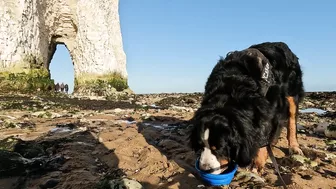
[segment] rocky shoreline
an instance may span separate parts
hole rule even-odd
[[[132,188],[188,188],[216,188],[206,186],[192,174],[195,156],[186,143],[190,126],[188,121],[198,107],[202,97],[200,93],[175,93],[173,94],[146,94],[138,95],[132,94],[111,100],[92,97],[70,97],[55,95],[51,96],[43,95],[38,96],[20,95],[0,95],[0,189],[51,188],[112,188],[126,185]],[[333,133],[336,123],[336,92],[315,92],[307,93],[304,101],[300,106],[298,133],[299,141],[306,156],[289,156],[286,148],[286,131],[283,132],[274,152],[281,169],[282,174],[287,184],[293,188],[333,188],[336,184],[336,140],[332,134],[326,132],[327,127]],[[269,161],[265,172],[261,177],[240,169],[233,182],[227,188],[247,188],[251,186],[259,186],[263,188],[282,188],[272,165]]]

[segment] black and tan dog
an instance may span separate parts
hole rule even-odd
[[[221,58],[217,64],[213,69],[206,83],[204,95],[201,106],[195,113],[192,122],[194,126],[190,138],[190,142],[193,149],[197,152],[201,152],[199,165],[202,170],[210,170],[222,166],[221,170],[214,171],[211,173],[218,174],[223,171],[228,163],[234,161],[241,167],[252,166],[254,171],[262,172],[268,157],[267,151],[265,146],[269,144],[276,144],[279,135],[283,126],[287,125],[287,136],[290,154],[294,153],[303,154],[298,143],[296,133],[296,127],[298,111],[298,107],[304,96],[304,89],[302,79],[302,72],[297,57],[284,42],[267,42],[262,44],[253,45],[245,50],[230,52],[225,58]]]

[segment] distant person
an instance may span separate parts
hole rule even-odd
[[[62,82],[60,86],[61,92],[64,92],[64,83]]]
[[[60,90],[60,86],[58,82],[55,86],[55,92],[58,92]]]
[[[66,93],[68,94],[69,87],[68,84],[65,84],[64,88]]]
[[[52,91],[54,89],[55,91],[55,84],[53,82],[52,84],[48,85],[47,89],[48,91]]]

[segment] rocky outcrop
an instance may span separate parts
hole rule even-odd
[[[126,56],[123,49],[122,39],[119,19],[118,0],[22,0],[1,0],[0,5],[0,71],[3,73],[16,73],[25,71],[26,74],[30,69],[49,70],[49,65],[56,48],[56,44],[65,44],[69,51],[74,65],[75,77],[75,92],[80,93],[99,93],[98,89],[104,94],[109,91],[121,90],[127,87]]]

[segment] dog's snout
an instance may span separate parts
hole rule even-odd
[[[206,163],[202,163],[201,165],[200,163],[200,169],[206,171],[211,169],[211,168],[210,164]]]

